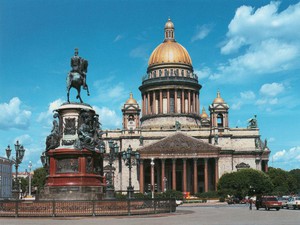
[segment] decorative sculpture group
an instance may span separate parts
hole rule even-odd
[[[78,138],[73,146],[78,149],[82,149],[84,148],[92,151],[96,148],[100,149],[100,145],[102,144],[101,137],[103,133],[102,132],[100,126],[99,119],[98,115],[93,116],[87,112],[83,110],[80,114],[81,122],[81,124],[78,129]]]

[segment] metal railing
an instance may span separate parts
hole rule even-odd
[[[175,199],[128,199],[124,200],[103,200],[83,201],[63,200],[41,201],[28,201],[6,200],[0,201],[0,217],[50,217],[83,216],[113,216],[138,215],[162,213],[170,213],[176,211],[176,204]]]

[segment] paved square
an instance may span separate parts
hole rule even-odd
[[[267,211],[263,209],[257,210],[254,208],[251,212],[246,205],[239,205],[203,206],[183,206],[178,207],[176,212],[171,214],[162,214],[142,216],[120,217],[82,217],[50,218],[0,218],[0,224],[17,225],[41,225],[39,224],[48,225],[56,224],[73,225],[97,225],[101,224],[118,225],[141,225],[139,224],[148,225],[196,225],[296,225],[300,224],[300,210],[292,210],[282,209],[279,211],[273,210]]]

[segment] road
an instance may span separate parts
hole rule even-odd
[[[293,210],[281,209],[280,211],[272,210],[268,211],[261,209],[257,211],[255,207],[251,212],[246,205],[215,205],[203,206],[183,205],[178,207],[176,212],[171,214],[162,214],[142,216],[134,216],[126,217],[122,216],[118,217],[77,217],[55,218],[0,218],[0,225],[41,225],[39,224],[48,225],[58,224],[71,225],[98,225],[102,224],[117,225],[187,225],[300,225],[300,210]]]

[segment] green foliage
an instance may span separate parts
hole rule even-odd
[[[297,181],[295,177],[293,176],[288,172],[278,168],[275,168],[269,167],[269,169],[267,173],[269,176],[274,186],[273,194],[282,196],[283,195],[287,195],[293,193],[295,193],[297,189]]]
[[[207,191],[209,192],[196,193],[196,194],[195,196],[199,198],[219,198],[219,193],[216,191]]]
[[[290,171],[289,170],[289,174],[294,178],[295,178],[296,184],[296,193],[300,193],[300,169],[294,169]]]
[[[270,178],[264,173],[260,171],[252,169],[243,169],[236,172],[228,173],[224,174],[220,179],[218,183],[218,192],[221,197],[227,197],[227,195],[232,195],[239,198],[242,198],[248,195],[249,196],[260,194],[270,194],[273,189],[273,185]]]
[[[22,194],[23,193],[27,192],[29,183],[28,181],[29,180],[23,177],[18,177],[18,182],[17,186],[19,190],[20,189],[22,190]],[[14,190],[15,185],[15,181],[13,178],[13,184],[12,182],[13,188]]]
[[[171,190],[167,190],[166,192],[160,193],[158,195],[158,192],[155,196],[155,198],[174,198],[179,200],[180,198],[182,201],[183,197],[183,193],[179,191]]]
[[[127,195],[125,194],[121,194],[123,193],[116,192],[115,196],[117,200],[118,199],[126,199],[127,197]]]
[[[37,190],[40,191],[44,186],[46,181],[47,173],[45,168],[41,167],[42,168],[36,168],[38,169],[34,170],[34,174],[32,178],[32,187],[37,187]]]

